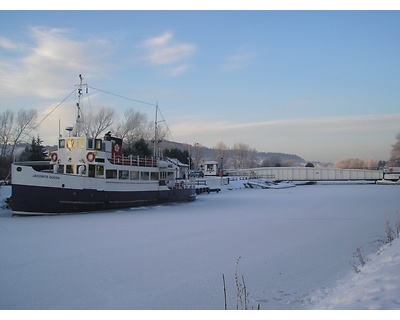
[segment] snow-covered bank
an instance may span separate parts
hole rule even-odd
[[[246,189],[241,181],[233,181],[219,193],[201,194],[195,202],[111,212],[45,217],[11,217],[10,210],[0,209],[0,309],[175,309],[224,309],[222,273],[226,280],[228,309],[236,309],[235,266],[239,256],[238,274],[244,276],[251,306],[260,303],[261,309],[399,309],[399,240],[376,255],[377,248],[369,245],[376,236],[385,236],[385,220],[395,221],[400,205],[399,186],[357,185],[317,185],[278,189]],[[352,254],[360,246],[369,260],[359,273],[354,272]],[[1,187],[0,192],[1,198],[6,198],[9,187]]]
[[[327,297],[313,306],[313,309],[329,309],[352,310],[362,310],[366,309],[373,310],[400,310],[400,240],[396,238],[391,245],[386,245],[376,252],[367,257],[366,265],[360,269],[360,273],[352,273],[342,281],[336,288],[330,289]],[[320,300],[321,296],[315,296],[316,300]],[[311,297],[310,302],[314,299]]]

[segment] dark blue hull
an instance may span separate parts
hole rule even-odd
[[[58,188],[18,185],[12,185],[12,207],[13,215],[49,215],[84,212],[111,210],[176,202],[184,202],[191,201],[196,199],[196,192],[194,188],[176,189],[157,191],[99,191],[91,189],[84,189],[80,190],[74,189]]]

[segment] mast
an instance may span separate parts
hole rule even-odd
[[[79,77],[80,81],[79,85],[75,85],[79,88],[77,89],[78,93],[78,101],[76,104],[77,109],[76,128],[76,135],[79,136],[81,135],[81,128],[82,124],[84,121],[83,114],[81,106],[81,98],[83,94],[82,89],[83,91],[82,86],[86,86],[86,94],[88,91],[87,84],[83,84],[83,78],[81,74],[79,74]]]
[[[158,105],[158,101],[156,104],[155,120],[155,124],[154,128],[155,128],[154,136],[154,140],[151,141],[154,143],[154,157],[157,157],[161,158],[161,151],[160,151],[158,146],[162,141],[158,136],[158,122],[162,122],[165,120],[161,121],[158,121],[158,109],[159,111]]]
[[[158,141],[157,134],[157,122],[158,106],[158,102],[156,103],[155,118],[155,124],[154,129],[155,127],[154,131],[155,129],[154,138],[154,156],[156,159],[157,155],[157,139]]]

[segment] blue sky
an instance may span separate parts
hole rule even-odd
[[[90,86],[134,99],[158,104],[175,141],[214,147],[220,140],[230,147],[236,142],[242,142],[259,151],[296,154],[309,161],[337,161],[344,158],[387,160],[396,135],[400,130],[400,11],[278,11],[274,10],[196,11],[3,11],[0,16],[0,111],[37,108],[40,120],[74,90],[80,72]],[[39,134],[46,144],[55,144],[60,119],[62,128],[74,124],[75,100],[74,95],[48,117],[34,134]],[[121,116],[126,109],[131,108],[148,113],[150,121],[154,116],[154,107],[91,91],[91,108],[113,106]]]

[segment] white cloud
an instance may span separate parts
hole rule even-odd
[[[171,70],[170,75],[173,76],[177,76],[182,73],[186,72],[186,70],[188,70],[190,66],[188,65],[181,65]]]
[[[170,75],[176,75],[186,70],[188,66],[183,62],[192,56],[196,50],[196,45],[188,43],[183,43],[174,41],[172,32],[167,32],[159,36],[149,39],[143,42],[141,46],[146,50],[144,60],[152,65],[167,66],[171,66],[172,64],[173,70]]]
[[[4,37],[0,37],[0,47],[1,47],[7,50],[13,50],[11,51],[19,50],[23,50],[26,46],[22,43],[16,42],[11,40]]]
[[[254,52],[241,49],[235,53],[231,55],[226,58],[224,64],[223,62],[222,69],[225,71],[240,69],[244,68],[252,64],[255,57],[257,56],[255,52]]]
[[[83,70],[93,74],[104,68],[104,64],[99,64],[106,53],[112,51],[111,46],[107,40],[97,39],[86,41],[70,40],[74,36],[72,30],[40,27],[31,27],[29,30],[30,39],[26,43],[34,43],[30,45],[17,43],[4,37],[0,39],[0,45],[9,50],[24,49],[20,55],[15,57],[3,57],[0,63],[0,93],[7,93],[7,95],[30,96],[36,96],[44,98],[58,98],[66,94],[65,88],[71,88],[71,78],[75,78]]]
[[[150,48],[155,47],[165,46],[170,42],[173,37],[173,35],[171,32],[167,32],[162,35],[157,37],[151,38],[145,41],[144,44],[145,46]]]

